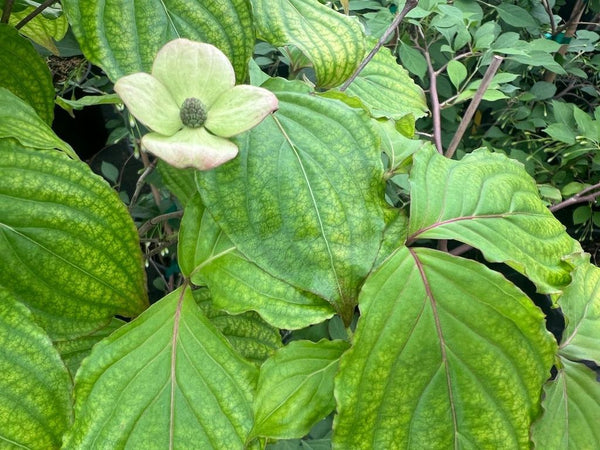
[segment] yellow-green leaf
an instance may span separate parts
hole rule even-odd
[[[316,74],[318,87],[329,88],[342,84],[356,69],[365,55],[365,47],[364,36],[359,22],[354,18],[340,14],[316,0],[252,0],[257,31],[260,38],[276,46],[293,45],[300,49],[312,63]]]

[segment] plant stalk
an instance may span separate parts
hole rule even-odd
[[[504,58],[494,54],[492,61],[488,67],[479,87],[469,105],[446,152],[445,156],[448,158],[452,158],[478,107],[485,93]]]

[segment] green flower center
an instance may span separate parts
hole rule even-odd
[[[205,105],[197,98],[187,98],[183,103],[180,110],[180,117],[182,122],[186,127],[193,128],[198,128],[202,126],[205,122],[207,117],[207,113]]]

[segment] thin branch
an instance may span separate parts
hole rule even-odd
[[[41,4],[33,11],[20,21],[15,27],[16,29],[20,29],[37,16],[42,13],[43,9],[44,10],[56,2],[58,0],[46,0],[45,2]]]
[[[419,0],[407,0],[404,7],[396,16],[393,21],[380,38],[375,46],[365,58],[354,72],[340,88],[340,91],[344,92],[357,77],[360,73],[373,58],[383,45],[393,33],[408,13],[417,6]]]
[[[181,218],[183,215],[183,211],[176,211],[174,212],[168,213],[157,216],[150,219],[140,226],[138,230],[139,236],[144,236],[151,228],[160,223],[172,219],[177,218]]]
[[[584,189],[570,198],[548,208],[553,212],[575,204],[594,201],[596,198],[600,197],[600,183],[596,184]]]
[[[503,60],[503,58],[495,54],[484,75],[480,85],[466,111],[448,148],[445,155],[448,158],[452,158],[477,109],[484,95]]]
[[[2,13],[1,20],[0,18],[0,23],[8,23],[12,9],[14,1],[15,0],[6,0]]]
[[[548,0],[542,0],[542,3],[545,10],[550,20],[551,27],[551,31],[553,35],[557,32],[557,29],[555,21],[553,12],[548,2]]]
[[[441,138],[441,111],[438,93],[437,90],[437,74],[433,66],[430,56],[428,47],[427,46],[422,50],[427,64],[430,81],[430,97],[432,114],[433,124],[433,134],[435,147],[440,154],[443,154],[443,150]]]
[[[473,248],[473,247],[467,244],[462,244],[449,252],[450,254],[455,256],[459,256],[465,253],[471,249]]]
[[[135,205],[143,187],[145,179],[147,178],[154,169],[157,163],[157,159],[151,163],[148,164],[136,183],[136,187],[129,204],[129,210],[131,211]]]

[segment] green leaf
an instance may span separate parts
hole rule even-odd
[[[185,169],[178,169],[168,164],[161,160],[160,159],[157,165],[157,169],[164,183],[171,192],[176,196],[184,207],[187,203],[197,192],[195,180],[195,169],[191,168]]]
[[[83,359],[88,356],[91,351],[93,346],[103,339],[108,336],[126,323],[121,319],[113,318],[108,324],[93,332],[70,340],[58,340],[53,342],[70,373],[72,378],[74,379]]]
[[[360,72],[358,76],[349,86],[346,91],[349,95],[359,97],[370,110],[373,117],[383,117],[398,119],[408,114],[413,114],[417,119],[426,115],[428,111],[424,93],[420,87],[413,81],[406,70],[396,62],[395,58],[387,48],[381,48],[364,69]],[[376,41],[370,41],[370,44],[375,45]]]
[[[547,133],[552,139],[571,145],[575,144],[576,140],[576,133],[567,125],[563,123],[553,123],[546,127],[543,131]]]
[[[68,29],[69,25],[65,15],[61,15],[55,18],[46,17],[42,14],[38,14],[32,19],[27,22],[19,31],[19,32],[33,41],[56,55],[60,54],[55,43],[63,39]],[[31,6],[22,11],[16,12],[12,12],[10,16],[9,23],[14,26],[16,25],[36,9]]]
[[[420,238],[457,239],[481,250],[487,260],[494,262],[503,262],[529,277],[542,293],[557,293],[569,283],[571,266],[562,259],[572,253],[581,251],[579,244],[566,233],[564,227],[552,214],[541,201],[535,181],[527,174],[521,163],[507,158],[503,155],[480,149],[468,155],[460,161],[448,160],[429,147],[425,147],[413,157],[413,168],[411,172],[411,199],[408,243]]]
[[[10,294],[8,290],[0,289],[0,374],[0,448],[21,448],[58,449],[61,445],[62,436],[70,424],[72,412],[71,399],[72,382],[60,357],[47,334],[36,324],[30,311]]]
[[[590,360],[600,365],[600,318],[600,268],[588,263],[579,265],[573,272],[573,281],[565,290],[559,301],[562,311],[566,318],[566,327],[560,347],[560,354],[573,360]]]
[[[366,50],[363,33],[359,22],[353,18],[338,13],[315,0],[252,0],[255,23],[259,37],[275,46],[294,45],[306,55],[313,64],[319,87],[330,88],[342,84],[354,71],[363,59]]]
[[[427,63],[424,57],[421,52],[417,50],[403,42],[401,42],[398,52],[402,62],[403,66],[409,71],[420,78],[423,79],[427,71]]]
[[[372,120],[375,127],[379,133],[381,139],[382,151],[389,157],[389,170],[396,172],[402,169],[406,170],[405,167],[409,164],[411,156],[421,148],[425,144],[424,141],[413,139],[406,137],[401,133],[397,131],[397,125],[391,120],[383,120]],[[414,126],[414,117],[413,119],[413,128]]]
[[[256,364],[260,364],[282,346],[280,331],[263,321],[258,314],[251,312],[235,315],[231,315],[225,312],[219,311],[213,307],[210,296],[210,292],[206,289],[197,289],[193,291],[194,298],[204,314],[220,332],[224,335],[235,350],[247,360]]]
[[[197,195],[188,201],[180,228],[178,253],[179,263],[183,274],[190,277],[191,281],[198,285],[206,284],[210,289],[215,307],[225,310],[233,314],[255,310],[269,323],[279,328],[296,329],[320,322],[330,317],[334,312],[330,304],[324,300],[309,293],[300,291],[287,283],[268,274],[243,256],[220,229],[208,212],[204,208]]]
[[[597,448],[600,437],[600,428],[597,423],[597,419],[600,415],[600,384],[596,379],[596,374],[585,365],[567,360],[561,360],[562,366],[555,379],[547,384],[544,390],[545,395],[542,404],[545,411],[540,420],[534,424],[532,431],[532,438],[537,449],[562,449],[569,450]]]
[[[506,23],[515,27],[532,28],[537,28],[538,24],[535,20],[529,13],[529,12],[519,6],[507,3],[500,3],[496,8],[501,19],[505,21]]]
[[[41,119],[48,125],[52,123],[54,115],[54,99],[55,93],[49,68],[34,48],[30,41],[19,35],[15,28],[6,24],[0,23],[0,86],[7,89],[33,107]],[[4,112],[4,101],[2,111]]]
[[[552,98],[555,94],[557,89],[555,84],[543,81],[538,81],[530,88],[530,92],[535,96],[537,100],[546,100]]]
[[[148,448],[149,442],[153,448],[242,448],[253,423],[251,405],[257,373],[256,368],[237,355],[226,340],[199,310],[188,288],[180,288],[155,304],[139,317],[96,345],[91,354],[83,363],[76,379],[75,423],[65,438],[65,449],[93,448],[95,442],[111,448]]]
[[[102,95],[89,95],[78,98],[73,100],[60,97],[57,97],[56,102],[58,104],[65,109],[65,106],[76,110],[80,110],[87,106],[93,106],[107,104],[118,104],[123,103],[117,94],[104,94]]]
[[[578,128],[583,136],[595,142],[600,142],[600,120],[595,120],[587,113],[582,110],[578,107],[574,105],[574,118],[577,124]]]
[[[251,57],[254,44],[254,35],[249,0],[228,0],[193,2],[182,0],[165,0],[158,3],[151,0],[141,0],[134,2],[123,0],[108,3],[102,0],[92,0],[83,2],[78,0],[64,0],[63,5],[73,31],[85,56],[93,63],[101,67],[113,81],[125,75],[136,72],[149,72],[156,53],[165,43],[180,37],[212,44],[221,49],[233,64],[238,82],[244,82],[248,73],[248,62]]]
[[[555,341],[545,328],[543,315],[523,293],[501,275],[480,264],[431,249],[403,247],[371,275],[363,287],[359,303],[361,313],[352,348],[342,356],[335,388],[338,414],[334,422],[334,446],[353,449],[394,448],[494,448],[529,449],[529,427],[539,412],[539,400],[543,384],[549,376],[556,349]]]
[[[467,75],[467,70],[465,66],[459,61],[455,60],[452,60],[448,62],[447,68],[447,72],[450,79],[455,88],[458,90],[462,82],[466,79]]]
[[[334,377],[338,369],[339,358],[350,345],[344,341],[334,341],[322,340],[316,343],[309,341],[294,341],[278,351],[261,366],[254,409],[255,413],[255,424],[250,436],[262,436],[279,439],[298,438],[307,434],[313,425],[326,416],[335,408],[335,400],[333,396],[334,384]]]
[[[65,142],[58,138],[49,125],[42,120],[31,106],[7,89],[0,87],[0,104],[2,104],[0,111],[0,139],[7,138],[11,138],[19,142],[26,147],[38,149],[59,149],[63,151],[73,159],[79,159],[73,149]]]
[[[197,173],[197,182],[205,205],[218,224],[245,257],[273,276],[330,301],[346,322],[352,318],[359,287],[376,257],[384,227],[383,172],[378,138],[365,112],[349,108],[341,102],[309,95],[302,83],[274,80],[262,86],[272,89],[279,98],[279,111],[238,139],[240,154],[236,159],[211,171]]]
[[[117,195],[102,178],[92,173],[87,164],[71,160],[58,152],[23,149],[6,141],[0,141],[0,252],[3,256],[3,269],[0,273],[0,285],[29,307],[38,321],[53,338],[69,338],[92,332],[109,322],[112,316],[133,317],[147,307],[145,276],[137,231],[127,211]]]

